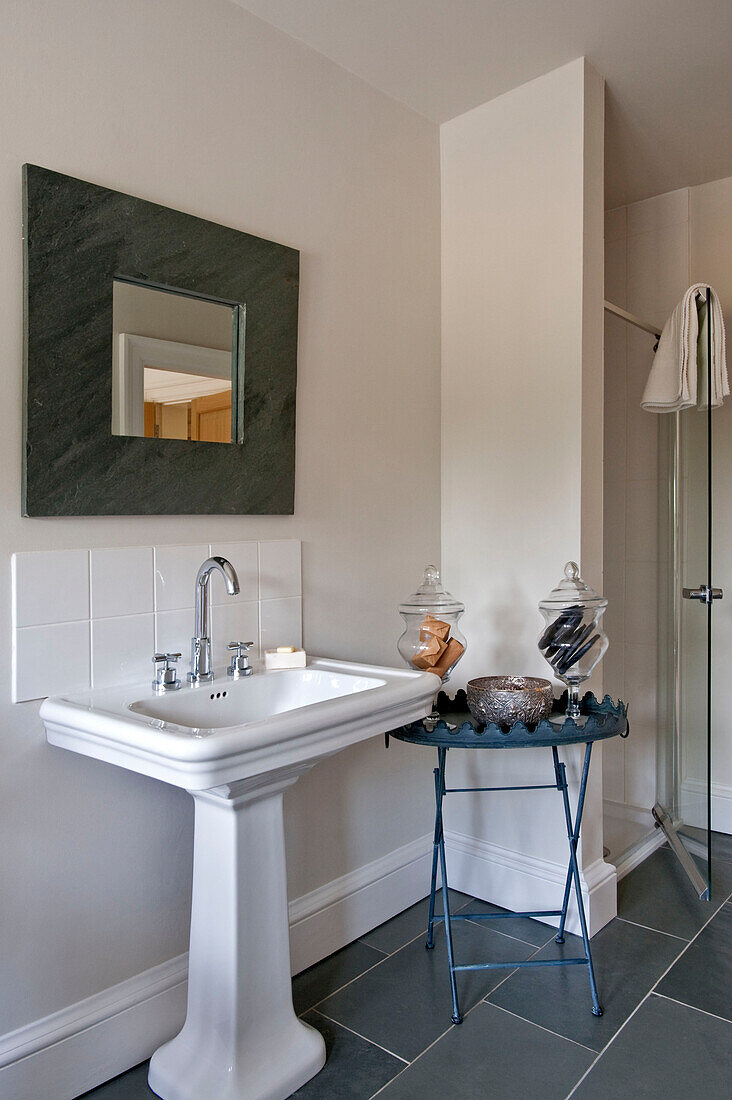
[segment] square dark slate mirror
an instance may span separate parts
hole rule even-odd
[[[154,514],[292,514],[294,501],[295,418],[299,259],[297,250],[33,165],[24,166],[25,400],[23,510],[26,516]]]

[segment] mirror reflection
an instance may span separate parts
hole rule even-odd
[[[113,286],[113,388],[112,433],[118,435],[224,443],[237,442],[240,366],[238,358],[243,307],[166,289],[115,279]]]

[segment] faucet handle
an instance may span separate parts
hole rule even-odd
[[[232,659],[227,671],[229,676],[235,679],[244,676],[252,675],[253,669],[250,667],[248,651],[256,644],[252,641],[248,642],[235,641],[228,644],[227,649],[232,652]]]
[[[155,678],[152,683],[154,690],[159,693],[178,689],[182,686],[177,674],[176,663],[181,657],[181,652],[154,653],[152,660],[155,666]]]

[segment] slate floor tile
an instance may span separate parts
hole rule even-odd
[[[320,1001],[385,958],[384,953],[376,950],[359,941],[355,941],[296,976],[293,980],[293,1001],[296,1013],[301,1015]]]
[[[713,861],[720,859],[727,862],[732,861],[732,835],[712,831],[711,836]],[[707,831],[685,824],[679,830],[680,836],[691,838],[705,849],[707,844]]]
[[[319,1011],[410,1062],[451,1025],[452,1009],[443,925],[436,929],[434,950],[426,951],[421,937],[389,957],[377,967],[318,1006]],[[468,922],[458,922],[453,928],[456,961],[460,963],[512,961],[526,958],[535,950],[530,946],[486,930]],[[457,976],[461,1011],[465,1013],[511,972],[507,970],[466,971]]]
[[[488,923],[493,930],[531,944],[536,947],[542,947],[556,934],[556,930],[550,926],[530,918],[524,918],[511,916],[498,919],[494,921],[480,923]],[[491,903],[472,898],[465,908],[465,912],[486,913],[504,913],[508,911]]]
[[[530,1097],[545,1100],[563,1100],[592,1062],[593,1052],[510,1015],[487,1003],[481,1003],[466,1017],[462,1025],[453,1028],[421,1057],[395,1079],[380,1095],[379,1100],[414,1100],[418,1097],[441,1097],[465,1100],[525,1100]]]
[[[325,1040],[327,1060],[323,1070],[292,1095],[303,1100],[365,1100],[380,1089],[404,1068],[404,1062],[326,1018],[315,1010],[306,1014],[302,1019],[322,1033]]]
[[[732,1021],[732,903],[727,903],[717,913],[675,964],[657,987],[657,992],[702,1010]]]
[[[712,884],[713,902],[700,901],[672,850],[668,848],[661,848],[621,880],[618,886],[618,917],[690,940],[732,892],[732,863],[718,861],[713,865]]]
[[[617,920],[605,927],[590,941],[603,1016],[599,1018],[592,1015],[588,974],[586,966],[526,968],[513,973],[487,1000],[540,1025],[598,1051],[607,1043],[684,947],[679,939]],[[569,935],[562,946],[552,941],[537,953],[536,958],[581,957],[583,953],[581,938]]]
[[[389,954],[399,949],[419,935],[426,933],[429,910],[429,896],[360,938],[362,942]],[[449,890],[451,912],[459,912],[470,900],[468,896],[457,891]],[[442,913],[442,902],[441,891],[439,891],[436,900],[435,913]]]
[[[150,1062],[146,1062],[84,1094],[77,1100],[159,1100],[146,1083]]]
[[[574,1094],[572,1100],[628,1100],[632,1097],[642,1097],[646,1100],[688,1100],[692,1097],[703,1096],[705,1100],[729,1100],[732,1077],[732,1023],[722,1021],[691,1008],[651,995],[600,1058]]]

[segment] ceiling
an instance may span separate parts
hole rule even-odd
[[[606,144],[606,201],[608,208],[674,189],[732,175],[732,2],[726,0],[488,0],[235,0],[239,5],[317,51],[427,118],[441,123],[580,56],[586,56],[607,81]]]

